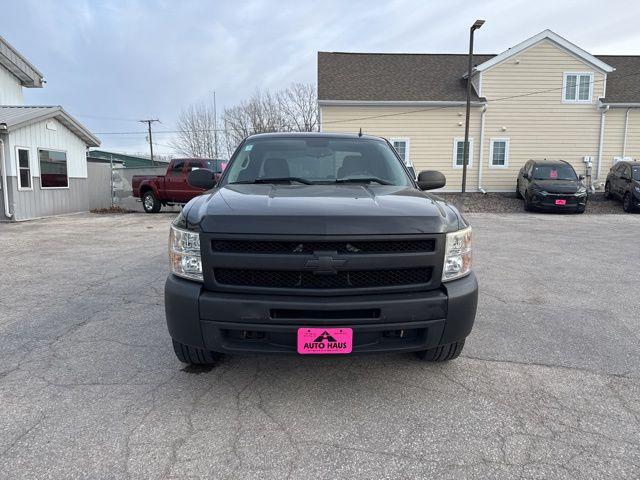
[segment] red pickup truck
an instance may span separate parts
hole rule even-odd
[[[187,176],[192,170],[206,168],[214,172],[214,178],[217,180],[226,166],[227,161],[216,159],[183,158],[171,160],[164,175],[133,175],[132,183],[133,196],[141,199],[144,210],[148,213],[158,213],[162,206],[169,206],[179,204],[185,204],[193,198],[201,194],[204,190],[187,184]]]

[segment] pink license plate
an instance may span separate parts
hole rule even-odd
[[[297,334],[297,350],[299,354],[346,354],[351,353],[353,342],[353,333],[351,328],[299,328]]]
[[[558,205],[566,205],[566,202],[568,202],[564,199],[557,199],[556,201],[555,199],[555,204]]]

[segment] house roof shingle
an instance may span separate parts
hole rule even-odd
[[[466,101],[466,82],[462,77],[467,69],[468,56],[461,54],[395,54],[318,52],[318,100],[408,101]],[[492,55],[474,55],[474,63],[481,63],[492,57]],[[474,92],[474,100],[479,100]]]
[[[596,57],[608,64],[612,65],[616,70],[607,74],[605,101],[607,103],[640,103],[640,56],[595,55]]]
[[[19,106],[0,106],[0,123],[5,125],[8,132],[34,123],[43,121],[51,118],[55,118],[68,128],[75,134],[84,141],[86,145],[96,147],[100,145],[100,140],[96,137],[85,127],[68,114],[61,106]]]
[[[466,82],[463,77],[467,70],[468,55],[464,54],[407,54],[318,52],[318,100],[369,101],[466,101]],[[617,69],[607,75],[606,103],[640,103],[640,56],[618,56],[596,55],[595,57]],[[496,55],[474,55],[474,65],[482,64]],[[472,89],[472,100],[480,100]]]

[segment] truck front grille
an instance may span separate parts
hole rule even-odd
[[[362,294],[410,292],[440,288],[440,276],[443,266],[445,234],[376,235],[246,235],[239,237],[232,234],[214,234],[202,233],[201,238],[202,259],[205,290],[253,294],[304,295],[357,295]]]
[[[435,239],[422,239],[420,240],[355,241],[272,241],[250,240],[213,240],[212,245],[213,252],[247,253],[252,254],[292,254],[296,255],[311,254],[317,251],[334,251],[345,254],[369,254],[402,253],[434,252],[435,247]]]
[[[426,284],[430,282],[432,274],[432,268],[415,268],[388,270],[339,271],[334,275],[319,275],[312,272],[300,271],[237,269],[214,269],[214,276],[217,283],[223,285],[270,288],[315,289],[336,289],[359,288],[389,287]]]

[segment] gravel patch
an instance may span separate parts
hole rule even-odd
[[[516,198],[515,193],[489,193],[485,194],[473,192],[464,194],[458,193],[441,193],[437,195],[455,205],[461,212],[468,213],[512,213],[525,212],[524,207],[523,200]],[[607,200],[603,193],[597,193],[589,196],[587,207],[585,214],[624,214],[621,203],[614,200]]]

